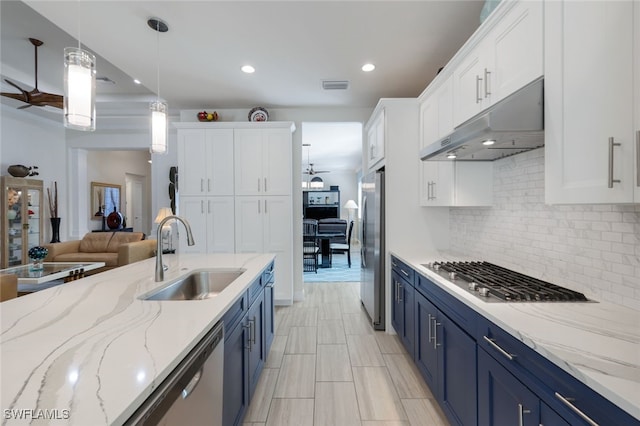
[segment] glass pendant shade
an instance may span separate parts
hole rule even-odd
[[[151,122],[151,130],[152,136],[151,149],[151,153],[158,154],[163,154],[167,152],[167,111],[168,107],[166,102],[155,101],[150,103],[150,109],[152,113]]]
[[[95,55],[76,47],[68,47],[64,49],[64,98],[63,102],[64,120],[65,127],[77,130],[88,131],[94,131],[96,119],[95,104],[96,76]]]

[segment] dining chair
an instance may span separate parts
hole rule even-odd
[[[317,241],[318,221],[314,219],[303,219],[303,272],[313,272],[317,273],[318,265],[318,257],[321,249],[318,246]]]
[[[351,268],[351,262],[350,249],[352,233],[353,229],[354,221],[351,221],[349,224],[347,236],[346,243],[331,243],[330,246],[331,252],[345,252],[346,250],[348,262],[348,267]]]

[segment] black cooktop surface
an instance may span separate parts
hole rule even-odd
[[[480,261],[471,261],[467,262],[436,262],[424,265],[447,279],[477,296],[489,301],[496,297],[499,301],[512,302],[584,302],[589,300],[583,294],[545,281],[534,278],[488,262]]]

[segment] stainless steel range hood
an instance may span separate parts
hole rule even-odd
[[[543,95],[543,79],[539,79],[519,90],[491,107],[481,114],[460,125],[449,135],[420,150],[420,158],[424,161],[491,161],[544,146],[544,118]],[[482,144],[487,141],[494,141],[493,144]]]

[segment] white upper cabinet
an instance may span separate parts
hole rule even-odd
[[[235,129],[235,195],[290,195],[292,190],[292,138],[290,129]]]
[[[545,202],[553,204],[620,203],[640,202],[637,171],[638,137],[640,109],[638,105],[638,75],[640,71],[638,55],[639,25],[639,2],[545,2]],[[634,77],[636,90],[634,95]]]
[[[461,124],[488,107],[543,75],[543,5],[541,1],[518,1],[516,2],[504,2],[485,24],[488,29],[484,36],[478,36],[477,44],[467,52],[463,51],[453,72],[453,86],[454,126]]]
[[[365,128],[367,132],[367,169],[371,171],[375,170],[382,166],[384,162],[385,152],[385,111],[383,107],[376,113],[375,111],[373,117],[367,124]]]
[[[420,103],[420,149],[428,145],[445,136],[453,131],[453,76],[449,75],[442,83],[433,89],[432,93],[426,96]]]
[[[181,195],[186,196],[223,195],[233,195],[234,191],[233,182],[233,154],[234,136],[233,129],[178,129],[178,162],[183,166],[179,168],[179,190]]]
[[[195,237],[195,246],[188,246],[185,239],[180,239],[180,252],[185,253],[233,253],[235,249],[234,218],[234,196],[199,197],[180,197],[180,215],[188,219]]]

